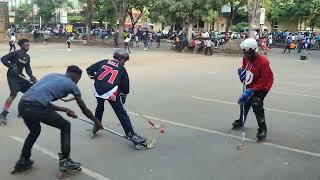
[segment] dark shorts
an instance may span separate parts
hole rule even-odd
[[[8,86],[9,84],[10,90],[10,96],[16,96],[18,92],[20,92],[24,93],[33,85],[28,81],[23,79],[19,79],[9,76],[7,76]]]

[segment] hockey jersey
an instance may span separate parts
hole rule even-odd
[[[243,58],[243,64],[242,69],[245,69],[246,73],[246,78],[245,80],[246,88],[251,88],[255,91],[264,91],[269,92],[273,84],[274,79],[273,77],[273,73],[269,65],[269,63],[268,59],[264,56],[260,54],[258,54],[256,59],[251,63],[247,58]]]
[[[104,99],[108,99],[113,95],[117,96],[119,92],[120,93],[127,94],[129,93],[129,78],[126,70],[124,66],[118,63],[120,62],[116,60],[110,60],[106,59],[98,62],[92,65],[86,69],[87,73],[89,77],[95,80],[94,87],[94,92],[96,97],[99,97]]]

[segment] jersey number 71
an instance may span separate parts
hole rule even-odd
[[[98,80],[103,80],[105,77],[106,76],[110,73],[111,73],[111,75],[108,81],[108,83],[113,84],[118,73],[118,70],[113,70],[113,68],[106,65],[103,65],[102,68],[103,69],[105,70],[99,75]]]

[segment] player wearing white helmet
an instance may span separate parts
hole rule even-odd
[[[258,45],[256,39],[248,38],[241,43],[240,47],[243,51],[243,55],[244,53],[242,68],[238,68],[238,74],[241,82],[244,83],[245,89],[243,93],[240,97],[238,102],[241,106],[240,114],[240,118],[232,123],[234,129],[238,129],[243,127],[245,120],[250,109],[252,107],[256,117],[258,125],[258,131],[256,136],[258,141],[262,141],[266,138],[267,130],[267,126],[265,120],[265,116],[263,104],[264,99],[270,90],[272,86],[273,82],[273,73],[269,65],[268,59],[264,56],[258,53]],[[244,108],[241,107],[244,106]]]

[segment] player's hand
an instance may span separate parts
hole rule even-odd
[[[245,79],[246,77],[246,71],[244,69],[240,68],[239,67],[238,72],[239,78],[242,83]]]
[[[33,77],[30,78],[30,82],[31,80],[34,84],[35,83],[37,82],[37,78],[33,76]]]
[[[127,94],[120,93],[120,97],[122,104],[125,104],[126,100]]]
[[[69,117],[76,118],[77,118],[77,116],[74,111],[73,111],[69,109],[68,110],[67,108],[66,113]]]
[[[116,97],[117,96],[113,95],[111,96],[110,96],[108,100],[115,101],[116,101]]]
[[[240,97],[238,101],[239,105],[241,103],[243,103],[249,100],[252,95],[254,94],[254,90],[250,88],[248,89],[246,89],[242,95]]]
[[[104,129],[103,124],[102,126],[101,122],[97,119],[96,118],[94,122],[96,127],[100,130]]]

